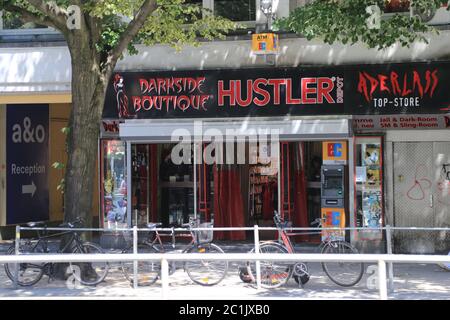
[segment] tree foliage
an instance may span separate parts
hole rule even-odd
[[[436,32],[438,31],[424,22],[421,17],[423,13],[441,6],[447,0],[413,0],[413,15],[396,13],[382,16],[378,28],[370,27],[367,21],[372,15],[365,10],[368,6],[377,5],[383,12],[388,5],[399,4],[400,0],[316,0],[293,11],[289,17],[275,21],[275,27],[282,30],[292,31],[304,36],[309,40],[316,38],[330,44],[337,42],[345,44],[354,44],[359,41],[365,43],[372,48],[386,48],[398,42],[403,46],[408,46],[416,40],[427,41],[425,33]]]
[[[131,54],[137,53],[134,44],[139,43],[150,45],[158,43],[171,45],[179,49],[184,45],[199,45],[198,37],[210,40],[217,38],[223,38],[226,33],[238,27],[235,23],[223,18],[212,15],[200,6],[193,4],[186,4],[184,0],[73,0],[0,0],[0,9],[4,10],[5,18],[17,18],[25,22],[32,22],[36,24],[52,27],[62,32],[66,37],[72,32],[78,32],[67,28],[65,21],[69,16],[67,9],[69,5],[76,5],[81,8],[84,19],[90,19],[92,23],[88,26],[94,30],[85,30],[81,32],[97,32],[99,36],[96,42],[96,49],[106,62],[112,48],[118,46],[124,34],[130,31],[126,28],[136,22],[137,15],[146,6],[154,7],[147,16],[137,32],[127,44],[127,48]]]

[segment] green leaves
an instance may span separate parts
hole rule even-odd
[[[130,54],[137,54],[135,43],[143,43],[147,45],[160,44],[168,44],[179,49],[184,45],[199,45],[198,36],[211,40],[217,38],[223,38],[225,33],[237,28],[238,25],[226,19],[219,17],[215,17],[209,12],[204,11],[201,6],[194,4],[188,4],[183,0],[156,0],[157,8],[147,19],[139,34],[128,44],[127,49]],[[90,18],[94,20],[98,29],[99,38],[94,45],[98,53],[105,59],[110,51],[117,45],[128,25],[136,16],[145,0],[84,0],[82,4],[82,12],[86,18]],[[37,12],[26,0],[0,0],[9,2]],[[56,2],[61,8],[65,8],[72,2],[68,0],[57,0]],[[46,0],[47,4],[53,2]],[[14,14],[19,17],[18,13]]]
[[[292,31],[304,36],[309,40],[316,38],[321,39],[327,43],[340,42],[344,44],[354,44],[359,41],[365,43],[371,48],[386,48],[398,42],[403,46],[408,46],[415,40],[426,41],[424,34],[428,32],[437,31],[432,27],[426,25],[417,14],[410,17],[409,13],[403,14],[396,14],[381,17],[379,28],[370,28],[366,21],[370,16],[365,9],[371,5],[377,5],[383,10],[389,1],[381,0],[317,0],[312,3],[294,10],[288,18],[276,20],[275,25],[278,30]],[[424,12],[431,7],[440,5],[445,0],[414,0],[415,12]]]
[[[178,50],[184,45],[199,45],[197,37],[202,37],[211,40],[215,38],[223,38],[225,33],[236,28],[236,24],[230,21],[220,17],[215,17],[203,11],[201,7],[194,5],[184,3],[184,0],[158,0],[158,7],[155,11],[147,20],[139,36],[143,43],[147,45],[159,44],[167,44],[173,46]]]

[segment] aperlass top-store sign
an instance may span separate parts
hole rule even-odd
[[[413,64],[371,65],[329,67],[289,68],[269,68],[226,70],[206,70],[163,72],[122,72],[115,73],[108,88],[103,115],[103,119],[183,118],[252,117],[298,115],[352,115],[450,113],[450,91],[446,89],[450,82],[450,63],[438,63],[430,64],[418,63]]]

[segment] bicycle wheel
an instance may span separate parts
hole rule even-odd
[[[151,285],[156,282],[160,274],[161,266],[160,262],[156,261],[138,261],[137,266],[138,266],[137,273],[137,280],[138,286],[147,286]],[[127,280],[132,284],[134,284],[134,261],[121,262],[122,273],[123,272]],[[158,251],[152,246],[144,244],[138,244],[138,253],[158,253]],[[133,247],[129,247],[122,252],[132,254],[133,252]]]
[[[292,274],[292,264],[275,261],[267,261],[261,260],[260,263],[261,285],[264,288],[274,288],[279,287],[287,283],[290,278]],[[271,254],[272,253],[281,254],[285,254],[289,252],[283,245],[276,243],[265,243],[260,245],[260,253],[264,254],[265,253]],[[247,262],[247,268],[251,278],[256,280],[256,261]],[[250,251],[254,253],[254,250]]]
[[[332,281],[337,284],[344,287],[350,287],[356,285],[361,279],[363,275],[364,271],[364,264],[357,262],[323,262],[322,265],[323,270]],[[326,244],[323,248],[322,253],[325,254],[356,254],[358,253],[357,249],[350,244],[344,241],[334,241]]]
[[[106,277],[108,273],[109,269],[109,262],[90,262],[88,263],[69,263],[69,266],[75,279],[84,285],[92,286],[101,283]],[[103,250],[97,245],[93,243],[87,242],[83,242],[80,249],[77,245],[71,253],[96,254],[104,254]],[[76,266],[78,267],[80,272],[77,272]]]
[[[44,273],[44,264],[20,263],[18,267],[18,279],[17,284],[21,286],[31,286],[39,282],[42,277]],[[15,263],[8,263],[4,265],[5,271],[9,279],[14,282],[15,276]],[[34,253],[32,247],[27,245],[21,245],[19,249],[21,254],[30,254]],[[7,254],[10,255],[15,255],[15,244],[8,249]]]
[[[204,260],[198,261],[187,261],[184,265],[185,270],[188,274],[191,280],[198,284],[205,286],[211,286],[215,285],[219,283],[223,280],[227,273],[228,269],[228,261],[220,261],[214,260],[210,261]],[[225,253],[219,246],[211,243],[209,244],[205,244],[193,246],[187,250],[187,253]]]

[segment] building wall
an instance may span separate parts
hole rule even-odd
[[[67,126],[70,113],[70,105],[66,104],[50,104],[49,108],[50,118],[49,124],[50,128],[50,138],[49,142],[50,146],[49,151],[49,197],[50,201],[49,208],[49,216],[51,221],[63,220],[63,195],[61,191],[56,189],[57,188],[64,176],[64,170],[55,168],[51,165],[56,162],[66,163],[67,159],[67,156],[65,144],[66,138],[65,134],[61,132],[61,129]]]

